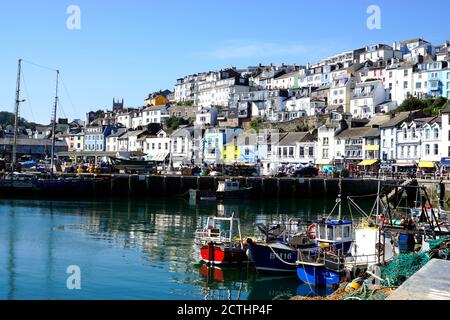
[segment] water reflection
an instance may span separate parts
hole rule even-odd
[[[219,205],[215,202],[191,204],[187,201],[175,199],[148,199],[141,201],[80,202],[25,201],[0,200],[0,299],[218,299],[273,299],[296,294],[301,286],[296,277],[284,278],[263,277],[245,268],[241,270],[204,270],[198,264],[198,254],[193,239],[194,230],[202,225],[209,215],[229,215],[233,213],[240,218],[244,237],[257,233],[254,223],[287,217],[300,217],[311,220],[332,209],[334,201],[281,201],[227,202]],[[77,293],[66,289],[66,270],[68,265],[80,265],[82,272],[82,290]]]

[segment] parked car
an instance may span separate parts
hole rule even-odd
[[[306,166],[301,168],[296,168],[294,172],[293,172],[291,176],[296,177],[314,177],[318,176],[319,171],[316,167],[310,166]]]

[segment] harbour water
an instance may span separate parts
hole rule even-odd
[[[97,202],[20,200],[0,200],[0,299],[193,299],[197,300],[210,299],[250,300],[257,299],[285,299],[295,295],[307,295],[316,289],[300,283],[296,277],[282,277],[259,275],[246,267],[239,269],[209,269],[199,264],[198,253],[194,246],[193,235],[195,229],[202,226],[208,216],[216,214],[229,215],[233,213],[240,218],[244,237],[257,235],[255,223],[284,218],[300,218],[312,220],[330,211],[334,204],[334,200],[240,201],[218,204],[214,202],[197,205],[181,199],[153,199],[137,200],[124,200]],[[68,290],[67,284],[69,266],[79,266],[81,290]]]

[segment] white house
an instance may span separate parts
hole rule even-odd
[[[440,162],[443,155],[443,148],[440,146],[442,137],[441,128],[441,123],[442,119],[439,115],[439,117],[435,117],[429,120],[425,120],[421,128],[421,135],[422,139],[421,144],[421,153],[420,164],[432,166]]]
[[[402,59],[402,53],[398,50],[395,49],[388,45],[382,44],[377,44],[375,45],[371,45],[366,47],[364,51],[360,53],[359,58],[359,63],[363,63],[367,61],[373,61],[384,60],[386,61],[394,59]]]
[[[115,152],[120,150],[119,145],[119,138],[125,134],[127,134],[126,133],[128,129],[126,128],[120,128],[116,130],[113,130],[111,134],[110,135],[106,137],[106,151],[109,152]],[[125,148],[128,149],[128,148],[129,147]]]
[[[385,89],[381,81],[377,80],[378,81],[373,81],[361,83],[357,84],[355,88],[351,97],[350,106],[350,112],[354,118],[368,118],[368,119],[372,118],[375,114],[380,112],[379,105],[386,101],[386,96]]]
[[[199,107],[197,112],[196,114],[196,118],[195,125],[203,126],[206,125],[214,126],[217,125],[218,114],[218,110],[214,107]]]
[[[170,113],[168,107],[164,105],[160,105],[162,106],[152,106],[145,108],[142,112],[142,125],[145,126],[152,123],[164,124],[170,116]]]
[[[147,159],[159,162],[164,162],[168,157],[170,153],[171,147],[171,139],[169,135],[166,131],[161,129],[155,134],[157,135],[146,136],[143,145],[143,152],[147,154]]]
[[[397,148],[396,148],[398,140],[398,132],[402,123],[411,119],[411,114],[408,112],[402,112],[397,115],[390,120],[380,126],[380,133],[381,145],[380,152],[382,164],[389,167],[388,169],[392,170],[394,168],[391,168],[394,162],[397,158]]]
[[[171,141],[171,155],[174,168],[175,167],[179,167],[183,165],[191,165],[195,160],[196,153],[194,140],[195,138],[195,127],[187,127],[185,128],[181,128],[173,132],[170,137]]]
[[[317,155],[316,165],[320,166],[329,165],[334,163],[334,158],[337,153],[335,149],[338,149],[336,142],[336,135],[337,135],[348,127],[346,121],[331,121],[318,128]]]
[[[384,84],[387,91],[387,96],[388,100],[396,101],[397,105],[401,105],[403,101],[413,94],[414,90],[413,86],[414,80],[414,65],[409,63],[400,63],[396,62],[398,63],[393,63],[388,66],[386,72],[386,80]]]

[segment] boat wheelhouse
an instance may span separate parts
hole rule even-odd
[[[247,257],[242,240],[240,224],[240,219],[232,217],[208,217],[205,227],[196,231],[195,234],[195,243],[200,246],[200,254],[201,258],[205,263],[214,265],[221,264],[239,264],[247,262]]]
[[[236,199],[242,199],[249,198],[251,195],[252,187],[241,187],[239,181],[234,181],[230,179],[225,179],[227,180],[218,181],[218,186],[215,191],[211,190],[201,190],[191,189],[189,192],[190,199],[195,200],[199,200]]]

